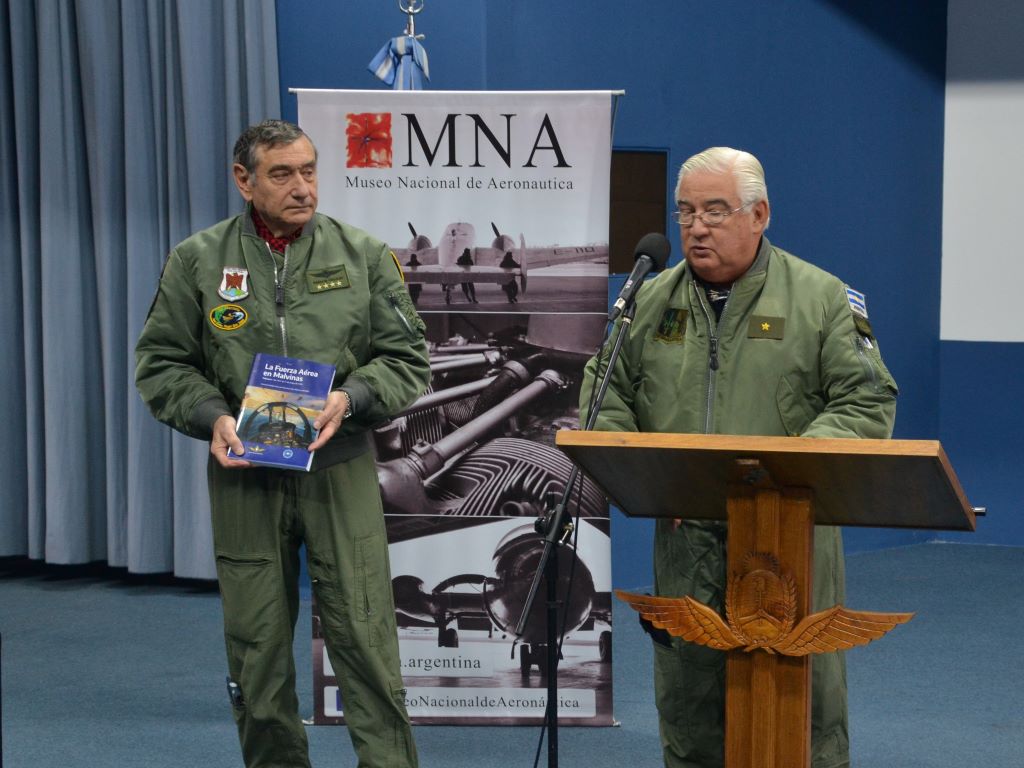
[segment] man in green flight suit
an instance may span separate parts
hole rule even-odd
[[[693,156],[682,165],[675,193],[685,261],[644,284],[638,294],[635,316],[595,427],[599,430],[789,436],[887,438],[892,434],[897,388],[879,354],[863,295],[829,274],[770,244],[764,234],[770,214],[763,168],[753,154],[717,146]],[[669,768],[720,768],[723,763],[725,654],[654,630],[655,691],[665,765]],[[665,597],[689,595],[721,612],[724,600],[727,535],[723,523],[682,520],[657,520],[654,549],[655,592]],[[812,657],[812,765],[816,768],[849,766],[845,661],[841,651]],[[815,528],[813,610],[820,610],[844,601],[844,562],[839,528]],[[589,361],[583,393],[599,373],[599,360]]]
[[[136,383],[144,401],[158,419],[189,436],[210,441],[208,476],[217,571],[223,605],[231,700],[246,767],[308,768],[307,738],[298,712],[292,642],[298,611],[299,545],[304,542],[330,660],[339,680],[346,720],[361,767],[411,768],[418,761],[404,700],[384,520],[368,430],[412,402],[428,386],[429,366],[422,322],[412,306],[398,263],[385,245],[362,231],[317,212],[317,153],[310,139],[294,124],[272,119],[246,129],[235,144],[233,175],[246,206],[245,212],[190,237],[171,250],[136,350]],[[320,432],[308,449],[315,452],[310,473],[256,467],[247,462],[234,425],[254,357],[258,351],[335,365],[334,388],[314,425]]]

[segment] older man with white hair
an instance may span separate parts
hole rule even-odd
[[[680,225],[685,260],[644,285],[637,295],[637,310],[595,428],[600,430],[751,435],[883,438],[891,436],[898,388],[881,359],[862,294],[822,270],[772,245],[764,235],[771,214],[762,164],[749,152],[714,146],[684,162],[677,181],[675,219]],[[725,654],[651,629],[655,642],[655,687],[665,765],[671,768],[719,768],[723,763]],[[654,548],[655,592],[665,597],[689,595],[721,612],[726,584],[727,529],[723,523],[658,520]],[[812,663],[812,765],[816,768],[849,766],[845,661],[841,652],[814,656]],[[820,610],[844,601],[844,567],[840,529],[818,526],[815,533],[813,609]],[[587,393],[599,367],[596,357],[589,362],[582,392]]]

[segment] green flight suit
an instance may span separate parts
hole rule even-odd
[[[429,382],[429,365],[422,323],[411,304],[398,265],[384,244],[359,230],[317,213],[281,258],[255,233],[249,210],[184,240],[169,254],[151,310],[136,348],[136,382],[144,401],[159,420],[190,436],[209,440],[217,417],[237,414],[255,352],[268,352],[335,365],[335,386],[348,392],[354,412],[328,444],[316,452],[311,473],[261,468],[226,470],[210,457],[208,471],[216,562],[222,598],[229,674],[242,691],[234,707],[245,764],[251,768],[308,767],[306,735],[298,714],[292,641],[298,609],[299,545],[305,542],[311,578],[322,616],[325,643],[342,692],[346,721],[361,767],[406,768],[417,765],[417,755],[404,703],[385,529],[377,477],[366,431],[415,400]]]
[[[595,428],[599,430],[754,435],[890,438],[895,414],[896,385],[882,361],[866,313],[855,313],[844,283],[762,239],[753,265],[735,284],[717,323],[703,290],[684,262],[645,284],[637,295],[637,310]],[[673,638],[670,647],[655,642],[655,690],[665,764],[670,768],[717,768],[723,764],[724,653]],[[654,550],[655,592],[662,596],[689,596],[722,611],[726,579],[726,526],[718,522],[656,523]],[[845,662],[842,652],[812,657],[812,765],[817,768],[849,765]],[[820,526],[815,530],[813,609],[821,610],[844,600],[844,570],[840,529]],[[598,364],[595,358],[588,363],[581,397],[588,397]]]

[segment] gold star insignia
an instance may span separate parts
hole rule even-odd
[[[762,322],[761,325],[761,330],[765,332],[769,332],[771,327],[769,322]]]

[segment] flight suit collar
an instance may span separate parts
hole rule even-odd
[[[252,206],[251,202],[247,202],[245,206],[245,210],[242,216],[242,235],[259,238],[252,216]],[[314,213],[313,217],[302,227],[301,233],[296,240],[300,240],[305,237],[312,235],[316,231],[318,213]]]
[[[769,256],[772,248],[767,238],[762,235],[757,254],[753,262],[748,270],[737,282],[741,281],[750,276],[764,272],[767,268],[769,260]]]
[[[761,283],[768,268],[772,247],[767,237],[762,235],[756,256],[753,262],[746,272],[732,284],[732,290],[738,290],[742,292],[748,285]],[[676,283],[669,292],[670,302],[676,297],[686,295],[679,289],[688,277],[690,282],[698,283],[700,282],[687,263],[683,261],[683,269],[679,271]]]

